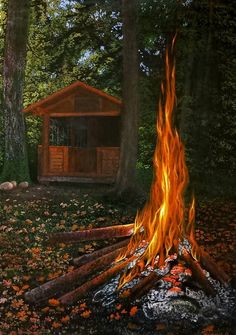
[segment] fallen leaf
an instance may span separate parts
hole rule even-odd
[[[60,304],[59,300],[53,298],[48,300],[49,305],[54,306],[58,306]]]
[[[84,318],[88,318],[90,316],[91,312],[91,310],[87,310],[85,311],[80,315]]]
[[[61,327],[63,325],[61,323],[57,322],[53,322],[52,325],[52,327],[56,329]]]
[[[133,306],[130,310],[129,314],[131,315],[129,316],[134,316],[137,312],[138,311],[138,307],[137,306]]]
[[[61,318],[61,322],[63,323],[67,323],[70,319],[70,317],[69,316],[65,316]]]

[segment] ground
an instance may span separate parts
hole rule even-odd
[[[80,229],[128,223],[133,222],[137,208],[137,204],[127,206],[123,203],[112,202],[102,196],[108,190],[101,186],[97,187],[75,186],[45,186],[35,185],[26,190],[14,190],[0,193],[0,216],[1,220],[0,231],[0,260],[1,264],[0,293],[0,334],[96,334],[94,328],[97,321],[93,304],[86,299],[69,308],[65,308],[57,305],[57,301],[49,301],[46,305],[38,307],[29,306],[24,300],[24,294],[27,290],[69,271],[73,270],[72,258],[87,253],[115,242],[115,238],[109,241],[82,243],[72,246],[66,246],[62,244],[55,246],[49,246],[47,234],[51,232],[75,231]],[[206,200],[200,199],[197,205],[196,236],[199,243],[203,245],[220,266],[231,276],[236,276],[236,261],[234,253],[236,245],[235,221],[236,201],[223,199]],[[139,329],[134,318],[137,307],[130,305],[124,314],[118,309],[112,315],[107,315],[106,334],[115,334],[113,330],[122,322],[132,334],[139,334]],[[234,334],[234,330],[231,325],[218,326],[210,324],[199,330],[195,334],[219,334]],[[157,324],[155,334],[165,335],[182,334],[177,325],[171,329],[165,324]]]

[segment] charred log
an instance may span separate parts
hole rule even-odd
[[[108,269],[107,271],[103,272],[97,276],[88,281],[74,290],[62,296],[59,300],[61,304],[68,305],[72,304],[78,300],[78,299],[82,298],[87,295],[90,291],[103,284],[117,274],[124,268],[133,260],[135,259],[135,256],[132,256],[132,257]]]
[[[83,230],[75,232],[68,232],[56,233],[49,235],[49,242],[52,243],[76,243],[81,241],[98,240],[108,239],[118,237],[124,237],[129,236],[133,233],[133,229],[134,225],[132,224],[128,224],[130,225],[123,225],[111,226],[100,228],[91,229]]]
[[[69,291],[72,288],[81,284],[85,281],[87,277],[97,271],[103,270],[106,266],[111,264],[114,260],[123,250],[123,248],[115,250],[92,261],[71,272],[64,275],[48,282],[26,293],[25,296],[26,301],[30,303],[38,304],[50,298]]]
[[[93,253],[84,255],[74,259],[73,261],[76,266],[80,266],[85,264],[91,261],[98,259],[98,258],[111,252],[121,248],[127,246],[129,242],[129,239],[126,239],[119,242],[104,248],[94,251]]]

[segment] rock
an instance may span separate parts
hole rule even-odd
[[[19,183],[18,187],[24,189],[28,188],[29,187],[29,183],[25,181],[20,183]]]
[[[13,185],[11,182],[5,182],[1,184],[0,185],[0,190],[12,190],[14,186]]]
[[[13,186],[13,188],[16,188],[17,186],[17,182],[15,181],[11,181],[11,183]]]

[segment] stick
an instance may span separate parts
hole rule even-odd
[[[129,241],[129,239],[126,239],[114,244],[101,249],[97,250],[90,254],[86,254],[74,259],[73,262],[76,266],[80,266],[86,263],[97,259],[102,256],[122,247],[124,247],[128,245]]]
[[[101,270],[106,266],[112,263],[115,259],[124,249],[123,247],[105,255],[100,257],[95,260],[88,263],[75,270],[35,288],[25,294],[25,298],[27,302],[31,303],[38,304],[50,298],[58,295],[58,294],[67,292],[76,286],[76,284],[80,284],[83,283],[87,276],[97,271]]]
[[[198,262],[194,260],[190,254],[186,251],[184,253],[183,251],[182,257],[187,264],[190,268],[192,272],[193,278],[197,279],[196,280],[201,286],[205,291],[207,295],[215,295],[215,291],[212,285],[208,280],[203,272],[202,268],[201,267]]]
[[[137,256],[132,256],[132,257],[118,264],[97,276],[90,280],[85,283],[74,290],[66,294],[59,298],[60,303],[65,305],[69,305],[74,303],[75,302],[79,299],[87,295],[87,293],[98,286],[102,285],[103,284],[118,273],[136,257]]]
[[[200,262],[205,269],[216,279],[220,281],[222,284],[226,284],[230,282],[231,278],[224,272],[224,270],[219,267],[206,251],[200,248],[199,247],[200,261]]]
[[[52,243],[76,243],[80,241],[99,240],[107,239],[117,237],[123,237],[132,235],[133,231],[134,224],[130,224],[128,225],[122,225],[112,226],[100,228],[91,229],[83,230],[75,232],[66,232],[50,234],[49,237],[49,242]]]

